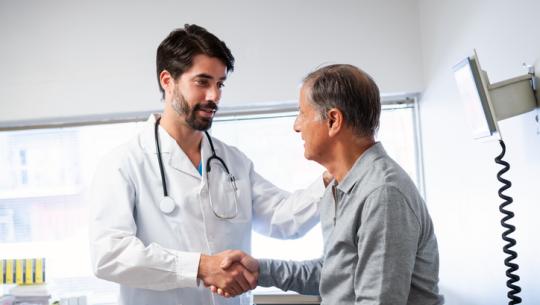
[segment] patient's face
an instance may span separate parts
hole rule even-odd
[[[294,123],[294,130],[300,133],[302,138],[304,141],[304,155],[306,159],[312,160],[321,163],[326,148],[329,144],[327,120],[320,117],[318,110],[309,100],[309,87],[304,84],[300,92],[299,109],[299,113]]]

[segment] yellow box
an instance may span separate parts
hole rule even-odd
[[[18,259],[16,260],[15,261],[15,281],[17,285],[22,285],[23,283],[23,268],[24,260],[22,259]]]
[[[33,259],[26,259],[25,262],[25,284],[29,285],[33,284],[34,279],[33,274]]]
[[[35,284],[42,284],[44,280],[43,277],[43,267],[44,259],[35,259]]]
[[[6,284],[12,284],[14,283],[13,272],[13,259],[7,259],[6,262]]]

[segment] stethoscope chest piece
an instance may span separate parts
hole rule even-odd
[[[162,198],[160,202],[159,207],[162,212],[166,214],[169,214],[173,212],[176,206],[175,203],[172,198],[166,196]]]

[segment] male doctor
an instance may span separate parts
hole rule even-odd
[[[224,42],[197,25],[188,25],[174,31],[159,45],[157,52],[157,76],[165,104],[163,113],[151,115],[146,125],[138,135],[106,156],[97,169],[91,191],[91,211],[90,238],[93,269],[97,277],[120,284],[120,304],[192,305],[197,304],[250,304],[249,296],[243,295],[230,299],[213,294],[201,284],[219,287],[238,294],[256,285],[257,273],[251,273],[239,263],[224,271],[219,265],[231,248],[250,253],[251,227],[260,233],[277,238],[293,238],[302,235],[318,222],[318,203],[324,191],[323,179],[319,178],[305,190],[288,193],[278,188],[257,174],[251,161],[239,150],[209,136],[206,132],[211,126],[228,72],[233,70],[234,58]]]

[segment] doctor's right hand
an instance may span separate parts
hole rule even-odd
[[[220,265],[222,269],[226,270],[239,264],[245,268],[258,278],[259,274],[259,264],[257,260],[249,255],[241,251],[237,250],[238,251],[229,251],[225,257]],[[210,286],[211,291],[225,297],[233,297],[237,295],[228,291],[217,287],[213,285]],[[250,289],[256,289],[256,282]]]
[[[256,287],[258,278],[258,264],[257,267],[257,272],[252,272],[245,266],[239,263],[231,264],[224,269],[222,262],[230,257],[242,257],[247,255],[241,251],[235,250],[227,250],[210,256],[202,254],[200,260],[197,278],[202,280],[207,287],[210,286],[215,288],[211,290],[218,290],[222,291],[222,295],[235,296],[243,293]]]

